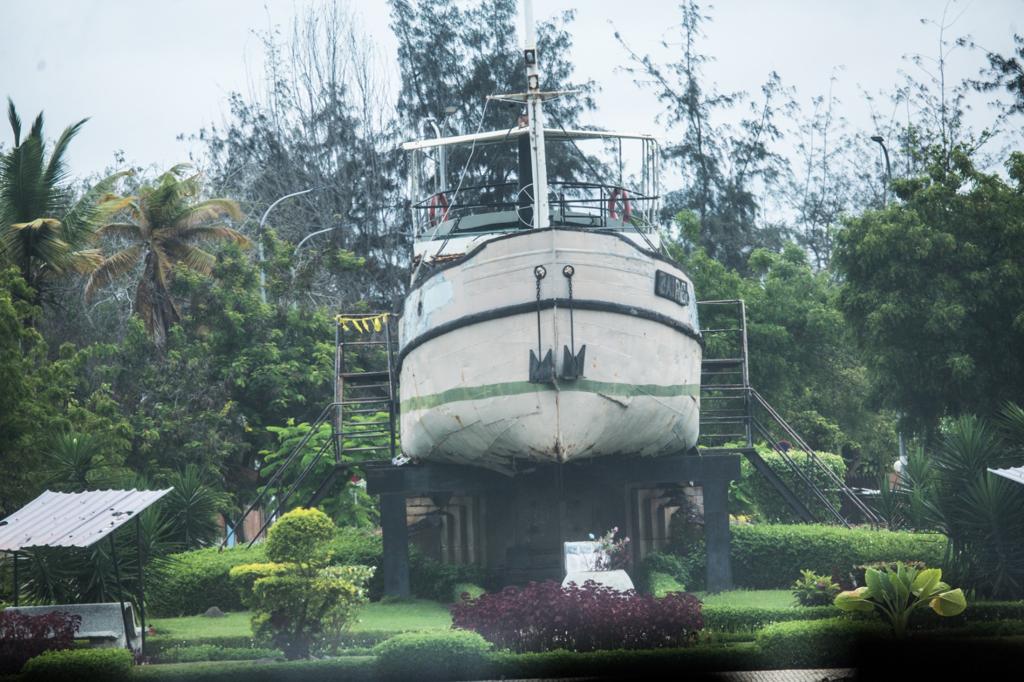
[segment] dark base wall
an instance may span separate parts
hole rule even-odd
[[[366,471],[370,494],[380,493],[384,544],[384,577],[386,594],[408,596],[408,548],[410,540],[425,553],[448,563],[479,563],[504,584],[563,578],[562,543],[599,535],[614,527],[630,537],[635,561],[666,544],[670,517],[682,508],[703,518],[708,556],[708,588],[713,591],[731,588],[727,494],[729,481],[739,477],[739,454],[730,453],[701,456],[693,454],[656,458],[606,458],[590,462],[559,465],[541,465],[511,478],[474,467],[440,464],[371,467]]]

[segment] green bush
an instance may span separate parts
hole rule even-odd
[[[685,585],[677,581],[673,576],[662,573],[655,572],[650,574],[648,581],[648,585],[649,593],[656,597],[661,598],[671,593],[686,591]]]
[[[479,586],[473,583],[463,582],[455,585],[453,591],[453,602],[463,599],[463,595],[468,595],[467,599],[474,599],[486,593],[486,590]]]
[[[279,650],[266,648],[248,647],[225,647],[209,644],[201,644],[197,645],[177,646],[168,649],[160,654],[159,663],[180,663],[204,661],[233,661],[238,660],[275,659],[282,658],[284,654]]]
[[[470,564],[464,565],[447,564],[424,556],[416,551],[410,554],[410,590],[413,596],[445,603],[451,603],[457,600],[456,586],[461,583],[485,584],[486,572],[478,566]]]
[[[768,668],[807,668],[839,666],[847,666],[853,664],[859,648],[868,642],[884,639],[889,635],[889,629],[880,622],[834,618],[821,620],[800,620],[769,625],[757,633],[756,642]]]
[[[830,575],[820,575],[808,570],[803,570],[800,577],[792,584],[792,592],[797,603],[802,606],[825,606],[830,605],[841,590],[840,585],[834,582]]]
[[[320,566],[327,565],[330,559],[330,546],[335,537],[335,524],[324,512],[314,508],[297,508],[285,514],[270,527],[265,544],[267,557],[271,562],[282,563],[307,564]]]
[[[764,667],[759,650],[752,642],[726,646],[700,646],[681,649],[623,650],[584,652],[560,650],[539,653],[517,654],[498,652],[490,655],[489,677],[495,679],[540,679],[566,677],[579,678],[642,679],[685,679],[688,674],[724,671],[757,670]]]
[[[250,636],[216,636],[187,639],[162,635],[156,635],[146,637],[145,656],[160,660],[170,649],[194,646],[213,646],[230,649],[256,648],[255,640]]]
[[[361,565],[379,567],[383,552],[382,537],[364,529],[348,527],[339,527],[329,546],[330,563],[340,565]]]
[[[201,614],[213,605],[225,611],[238,611],[244,609],[238,591],[231,582],[228,573],[236,565],[266,561],[263,545],[256,545],[251,549],[241,546],[220,551],[216,548],[208,548],[176,554],[154,561],[146,576],[147,613],[155,617],[173,617]]]
[[[356,565],[369,566],[375,569],[374,574],[367,584],[368,598],[372,601],[380,600],[384,589],[383,572],[380,568],[382,564],[383,549],[381,536],[365,529],[350,527],[339,527],[329,547],[330,563],[334,565]]]
[[[22,669],[22,677],[26,680],[40,680],[48,682],[56,682],[90,680],[116,681],[129,679],[132,671],[133,658],[131,652],[125,649],[97,648],[95,649],[76,649],[49,651],[29,660]]]
[[[735,487],[749,503],[757,517],[767,522],[788,523],[800,522],[799,518],[765,477],[758,473],[747,458],[741,460],[741,477]],[[842,502],[841,495],[832,481],[826,474],[809,462],[808,456],[802,451],[790,449],[787,454],[806,476],[825,492],[826,497],[835,508],[839,509]],[[768,446],[759,444],[755,447],[760,455],[798,497],[808,499],[810,494],[802,480],[789,466],[778,453]],[[829,453],[819,452],[817,457],[843,481],[846,474],[846,464],[841,456]],[[808,507],[818,522],[827,522],[833,518],[826,508],[815,499]]]
[[[682,559],[674,554],[662,552],[654,552],[647,555],[636,567],[631,573],[637,591],[646,594],[656,594],[655,585],[656,580],[659,584],[666,584],[664,579],[669,578],[679,585],[685,585],[683,578],[686,572],[686,568]]]
[[[752,524],[732,526],[731,553],[734,582],[740,587],[758,589],[788,589],[804,568],[825,575],[840,574],[851,571],[854,566],[874,561],[920,560],[931,566],[941,566],[947,542],[940,534],[900,532],[864,529],[849,529],[835,526],[794,524],[790,525]]]
[[[201,682],[334,682],[341,679],[347,682],[370,682],[376,680],[377,676],[373,658],[366,656],[319,660],[284,661],[278,662],[227,661],[141,666],[136,668],[132,677],[132,681]]]
[[[703,605],[702,612],[706,629],[722,632],[753,632],[775,623],[802,620],[817,620],[837,617],[842,614],[833,606],[772,608],[768,607],[742,607]]]
[[[287,513],[271,527],[266,544],[268,557],[273,562],[241,565],[231,569],[230,576],[242,593],[244,602],[253,609],[252,627],[257,640],[281,649],[289,660],[305,658],[314,653],[328,652],[336,646],[336,640],[349,626],[359,605],[366,601],[366,584],[374,571],[370,566],[331,566],[329,547],[335,536],[335,526],[328,516],[319,510],[299,508]]]
[[[490,647],[489,643],[477,633],[461,630],[409,633],[397,635],[376,646],[374,650],[377,657],[378,670],[387,678],[404,680],[417,679],[469,679],[482,674]]]

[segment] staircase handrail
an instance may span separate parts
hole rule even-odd
[[[845,527],[850,527],[850,523],[832,503],[820,488],[800,467],[785,450],[773,444],[772,448],[804,484],[835,519]],[[767,440],[772,440],[771,432],[756,418],[752,418],[753,425],[763,438]]]
[[[856,494],[839,476],[818,457],[816,453],[784,419],[754,388],[750,387],[749,392],[757,404],[761,406],[805,454],[816,467],[820,471],[837,486],[841,493],[846,496],[857,509],[868,519],[872,526],[879,526],[882,522],[876,513],[866,504]]]
[[[220,550],[225,548],[229,538],[233,535],[237,538],[237,530],[248,516],[258,505],[263,498],[266,491],[278,481],[291,464],[305,448],[312,436],[316,433],[326,420],[332,416],[332,411],[339,403],[332,402],[324,407],[320,414],[300,441],[292,450],[271,478],[264,484],[263,489],[241,515],[231,529],[232,533],[226,535],[220,546]]]

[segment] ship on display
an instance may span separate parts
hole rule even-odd
[[[520,104],[525,114],[509,129],[407,142],[415,235],[411,287],[404,301],[399,330],[401,449],[411,459],[474,465],[514,474],[539,462],[561,463],[615,455],[656,456],[686,452],[697,444],[702,341],[691,279],[662,251],[656,225],[659,211],[659,152],[656,140],[648,135],[544,127],[543,100],[566,94],[542,92],[531,16],[526,16],[526,92],[490,98]],[[580,153],[587,144],[610,152],[617,161],[599,166],[586,161],[595,177],[548,180],[547,156]],[[519,180],[504,184],[472,184],[472,160],[486,145],[490,159],[505,153]],[[640,167],[633,175],[627,174],[623,158]]]

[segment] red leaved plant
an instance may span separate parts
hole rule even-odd
[[[524,588],[506,587],[501,591],[458,603],[451,607],[454,627],[475,631],[498,647],[520,653],[561,649],[580,651],[682,647],[694,641],[703,625],[700,600],[688,593],[673,593],[661,598],[638,594],[634,591],[619,592],[591,581],[579,586],[572,584],[564,588],[552,581],[529,584]]]
[[[75,633],[79,630],[82,620],[81,616],[58,611],[40,615],[30,615],[11,610],[0,613],[0,675],[15,674],[19,672],[26,661],[48,650],[67,649],[73,646]]]

